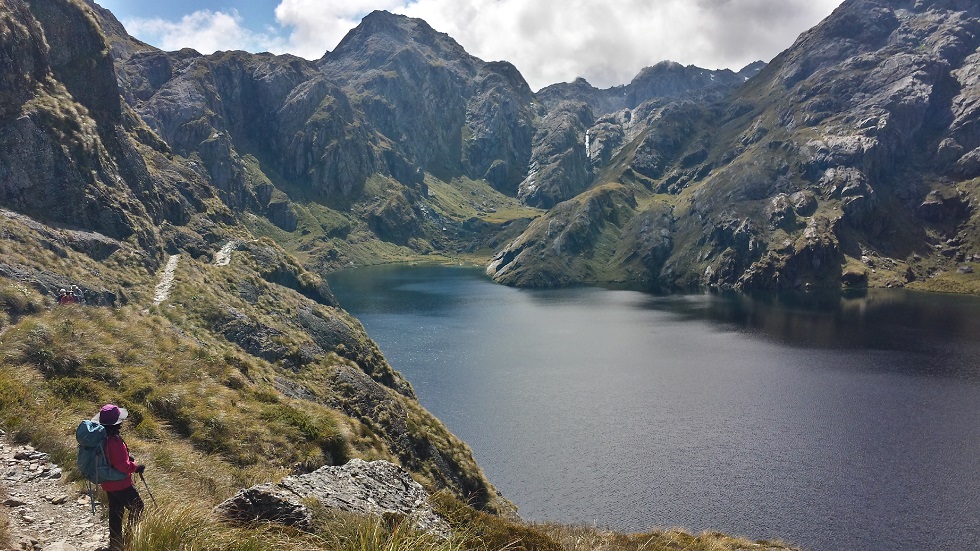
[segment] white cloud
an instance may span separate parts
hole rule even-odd
[[[560,2],[517,0],[415,0],[394,11],[426,20],[435,28],[452,36],[472,54],[487,60],[506,60],[515,64],[534,89],[583,76],[596,86],[606,87],[629,82],[642,68],[666,59],[707,68],[731,68],[736,70],[757,59],[767,61],[792,44],[796,37],[828,15],[843,0],[635,0],[565,0]]]
[[[369,10],[382,9],[426,20],[434,28],[455,38],[469,53],[485,60],[505,60],[514,63],[534,89],[583,76],[596,86],[607,87],[629,82],[642,68],[666,59],[713,69],[724,68],[738,69],[755,60],[767,61],[792,44],[796,37],[828,15],[843,0],[604,0],[346,0],[342,2],[318,0],[281,0],[274,12],[279,28],[268,27],[264,32],[249,31],[237,12],[196,11],[176,22],[154,19],[124,21],[131,34],[167,50],[190,46],[204,53],[230,49],[290,53],[314,60],[335,47]]]
[[[383,9],[392,10],[405,4],[402,0],[346,0],[342,2],[334,2],[318,0],[282,0],[275,10],[276,21],[282,26],[291,29],[288,41],[291,53],[310,59],[318,59],[327,51],[333,49],[348,32],[359,24],[362,17],[367,13],[375,9]]]
[[[207,55],[220,50],[270,51],[276,53],[284,53],[288,50],[287,43],[273,33],[258,33],[245,28],[241,17],[235,9],[229,12],[202,10],[183,16],[179,21],[169,21],[161,18],[145,19],[130,19],[122,22],[130,34],[167,51],[189,47]]]

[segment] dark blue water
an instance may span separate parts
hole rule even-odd
[[[390,266],[335,273],[328,279],[342,306],[360,319],[392,364],[413,384],[421,403],[471,446],[486,474],[527,520],[593,524],[628,531],[680,526],[692,531],[717,530],[754,539],[781,539],[813,551],[864,550],[980,549],[980,299],[883,290],[856,297],[702,295],[666,297],[606,289],[518,290],[493,284],[478,269]]]

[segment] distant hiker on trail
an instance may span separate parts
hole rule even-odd
[[[136,464],[120,434],[121,423],[128,417],[128,411],[113,404],[106,404],[91,421],[101,423],[106,429],[108,436],[105,447],[105,455],[111,467],[127,475],[124,479],[100,482],[101,487],[108,494],[110,546],[111,551],[120,551],[124,550],[122,525],[125,510],[129,508],[129,517],[127,525],[130,529],[140,517],[144,504],[132,481],[132,473],[142,474],[145,468],[143,464]]]
[[[70,288],[70,293],[76,303],[80,303],[80,304],[85,302],[84,294],[80,288],[76,285],[72,284]]]
[[[66,289],[62,288],[59,292],[60,296],[59,297],[59,304],[70,304],[76,302],[73,296],[68,294]]]

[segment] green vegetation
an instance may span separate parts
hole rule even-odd
[[[502,241],[512,239],[524,225],[503,231],[511,222],[532,220],[544,211],[523,206],[516,198],[506,196],[493,188],[488,182],[460,177],[447,182],[430,175],[425,176],[425,191],[407,187],[391,178],[376,174],[367,179],[355,202],[349,197],[328,198],[311,196],[310,192],[270,174],[255,157],[247,154],[244,158],[249,180],[255,187],[267,186],[270,203],[286,203],[296,216],[296,227],[290,230],[279,227],[262,214],[243,214],[241,221],[253,235],[270,238],[304,264],[326,272],[357,266],[416,261],[450,261],[460,259],[486,262]],[[405,235],[385,235],[385,227],[401,230]]]
[[[459,222],[463,222],[472,218],[476,218],[490,224],[500,224],[520,218],[535,218],[543,214],[542,210],[524,206],[515,198],[504,195],[490,186],[487,182],[460,177],[454,179],[450,182],[445,182],[431,176],[426,179],[431,203],[442,215]]]
[[[11,531],[9,515],[9,508],[0,508],[0,545],[9,545],[12,536]],[[0,489],[0,499],[6,499],[8,495],[5,487]]]

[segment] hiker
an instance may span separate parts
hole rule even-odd
[[[111,467],[127,475],[125,479],[101,482],[100,486],[108,494],[110,546],[111,551],[123,551],[123,539],[122,526],[125,509],[129,509],[128,528],[130,530],[140,516],[144,506],[143,502],[132,481],[132,473],[142,474],[145,468],[143,464],[136,464],[120,434],[121,423],[128,417],[128,411],[113,404],[106,404],[92,420],[105,426],[108,437],[105,447],[105,455]]]
[[[59,300],[59,304],[69,304],[75,301],[73,296],[69,295],[66,289],[62,288],[59,292],[60,293]]]
[[[85,302],[84,294],[80,288],[76,285],[72,284],[70,288],[70,293],[74,300],[74,302],[81,304]]]

